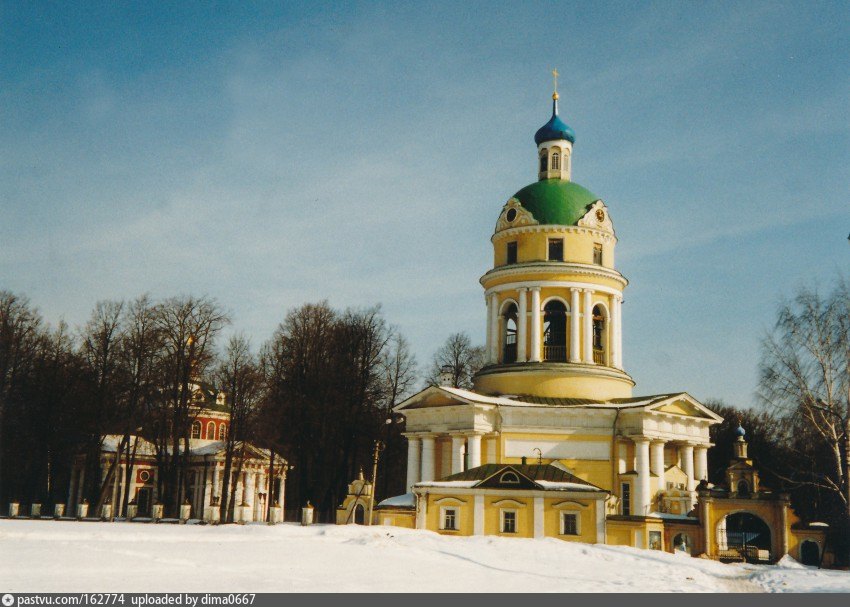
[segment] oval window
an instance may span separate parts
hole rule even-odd
[[[517,215],[517,210],[513,208],[509,209],[506,215],[506,219],[508,222],[512,222],[516,219]]]

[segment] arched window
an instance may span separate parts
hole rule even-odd
[[[207,423],[206,430],[205,438],[209,440],[215,440],[215,423],[211,421]]]
[[[547,303],[544,308],[544,360],[549,361],[562,362],[566,362],[566,306],[561,301],[553,300]]]
[[[520,482],[518,475],[511,471],[507,471],[500,476],[499,482],[503,484],[519,484]]]
[[[193,421],[191,428],[191,439],[200,439],[201,435],[201,421]]]
[[[560,170],[560,154],[556,152],[552,154],[551,161],[551,166],[552,170]]]
[[[598,364],[605,364],[605,337],[606,323],[604,313],[602,307],[597,305],[593,309],[592,315],[593,331],[594,362]]]
[[[504,328],[503,343],[503,363],[512,363],[517,361],[517,306],[512,303],[505,308],[503,315]]]
[[[737,493],[739,497],[748,497],[750,492],[749,485],[747,481],[742,479],[737,482]]]
[[[540,172],[542,173],[547,171],[548,169],[548,163],[547,152],[544,150],[540,157]]]
[[[218,435],[218,440],[224,440],[226,439],[227,429],[226,424],[223,422],[219,424]]]

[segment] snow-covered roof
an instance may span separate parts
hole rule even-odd
[[[384,508],[415,508],[415,496],[412,492],[385,499],[378,503],[376,507],[377,509]]]
[[[416,483],[415,487],[428,487],[451,488],[472,488],[481,481],[476,480],[465,481],[427,481]]]
[[[558,482],[542,480],[537,480],[536,483],[544,488],[548,490],[569,491],[604,491],[600,488],[589,484],[568,482]]]
[[[526,395],[512,395],[490,396],[459,388],[440,386],[431,386],[410,397],[395,407],[394,411],[420,407],[429,399],[442,397],[468,404],[514,407],[524,407],[571,408],[576,409],[587,408],[616,410],[650,408],[656,409],[678,401],[685,401],[699,414],[716,422],[723,421],[720,417],[685,392],[661,394],[605,400],[578,398],[563,398],[541,397]]]

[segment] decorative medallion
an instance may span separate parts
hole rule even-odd
[[[613,224],[611,220],[610,215],[607,211],[607,208],[602,200],[596,200],[590,207],[584,216],[578,221],[577,225],[581,227],[591,228],[607,232],[614,233]]]

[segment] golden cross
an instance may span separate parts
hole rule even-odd
[[[557,82],[559,74],[557,70],[558,69],[553,69],[552,72],[554,83],[554,92],[557,93]]]

